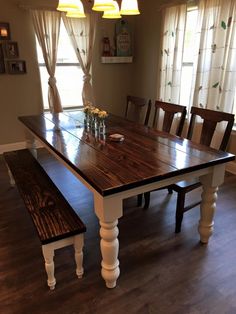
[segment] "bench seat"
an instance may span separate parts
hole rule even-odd
[[[53,257],[55,249],[69,245],[74,243],[76,254],[77,269],[76,271],[78,276],[81,277],[83,273],[82,261],[83,234],[86,230],[86,227],[70,205],[39,163],[27,149],[8,152],[3,154],[9,170],[12,177],[10,182],[15,182],[18,189],[32,220],[37,232],[42,245],[43,253],[45,260],[45,265],[48,276],[48,284],[52,290],[56,282],[54,276],[49,275],[54,271]]]

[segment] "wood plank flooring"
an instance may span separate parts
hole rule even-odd
[[[42,149],[38,151],[40,161],[69,202],[77,211],[87,226],[85,237],[84,260],[85,275],[80,281],[76,276],[73,249],[69,247],[56,251],[55,260],[55,272],[57,283],[55,291],[50,291],[47,286],[40,243],[28,213],[16,189],[10,187],[6,167],[0,156],[0,314],[45,314],[49,313],[64,314],[88,314],[92,313],[103,314],[144,314],[148,313],[163,314],[236,314],[236,176],[227,175],[224,185],[220,189],[215,220],[215,230],[208,246],[200,245],[197,229],[199,214],[199,207],[185,213],[181,234],[174,235],[176,194],[168,195],[166,189],[152,193],[150,208],[146,211],[136,207],[136,197],[124,201],[124,215],[119,222],[120,259],[121,274],[116,288],[111,290],[107,289],[100,275],[99,225],[93,210],[93,202],[91,193],[69,172]],[[191,200],[198,198],[199,190],[191,194]]]

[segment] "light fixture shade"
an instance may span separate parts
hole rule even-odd
[[[83,2],[82,4],[81,0],[78,0],[79,9],[71,11],[68,11],[66,15],[67,17],[76,18],[84,18],[86,17],[84,11]]]
[[[137,0],[122,0],[120,14],[123,15],[136,15],[140,14],[140,12],[138,8],[138,4]]]
[[[103,18],[112,19],[116,19],[121,18],[120,12],[119,10],[119,6],[117,2],[118,1],[113,1],[114,5],[115,5],[115,9],[114,10],[110,10],[104,11],[104,13],[102,17]]]
[[[71,11],[80,10],[81,5],[83,6],[80,0],[59,0],[58,6],[57,9],[59,11],[66,11],[64,12]]]
[[[84,12],[78,11],[68,11],[66,15],[67,17],[74,18],[85,18],[86,16]]]
[[[111,10],[115,9],[114,3],[113,2],[115,1],[111,0],[94,0],[94,4],[92,8],[92,10],[97,11],[104,11]]]

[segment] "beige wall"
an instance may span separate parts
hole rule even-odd
[[[16,75],[0,74],[0,108],[1,112],[0,119],[0,145],[15,142],[22,141],[24,138],[23,130],[17,120],[17,116],[27,114],[32,114],[40,112],[42,109],[42,101],[41,92],[39,86],[40,83],[36,57],[34,38],[29,18],[27,12],[18,8],[12,0],[4,1],[5,0],[0,0],[0,22],[10,22],[11,40],[16,41],[18,44],[20,57],[18,58],[26,61],[27,74],[21,75]]]

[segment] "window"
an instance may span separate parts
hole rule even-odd
[[[188,9],[186,21],[186,25],[184,39],[184,46],[183,55],[182,68],[181,81],[180,100],[180,104],[185,106],[190,109],[191,105],[191,96],[190,98],[193,72],[193,65],[194,59],[193,61],[194,54],[193,50],[194,44],[195,32],[195,28],[197,23],[198,13],[198,7],[193,7]],[[236,116],[236,86],[232,86],[232,88],[235,88],[234,99],[233,98],[234,103],[233,112]],[[235,33],[234,42],[236,42],[236,31]],[[212,39],[208,38],[211,43]],[[236,121],[235,124],[236,127]]]
[[[234,113],[236,118],[236,88],[235,90],[234,102],[234,106],[233,115]],[[236,121],[235,119],[234,127],[236,127]]]
[[[191,106],[190,101],[191,86],[193,71],[193,51],[194,43],[195,27],[196,25],[198,12],[197,7],[192,8],[194,9],[188,10],[187,15],[186,26],[185,30],[184,45],[183,57],[182,68],[181,82],[180,99],[180,104],[186,106],[188,109]]]
[[[82,106],[82,98],[83,76],[83,72],[80,66],[77,58],[73,48],[71,44],[64,25],[62,21],[61,25],[59,38],[57,59],[56,70],[55,76],[57,80],[57,85],[61,99],[63,109],[64,108],[72,108]],[[41,81],[42,91],[43,97],[44,109],[49,109],[48,98],[48,75],[44,61],[41,49],[37,41],[37,50]]]

